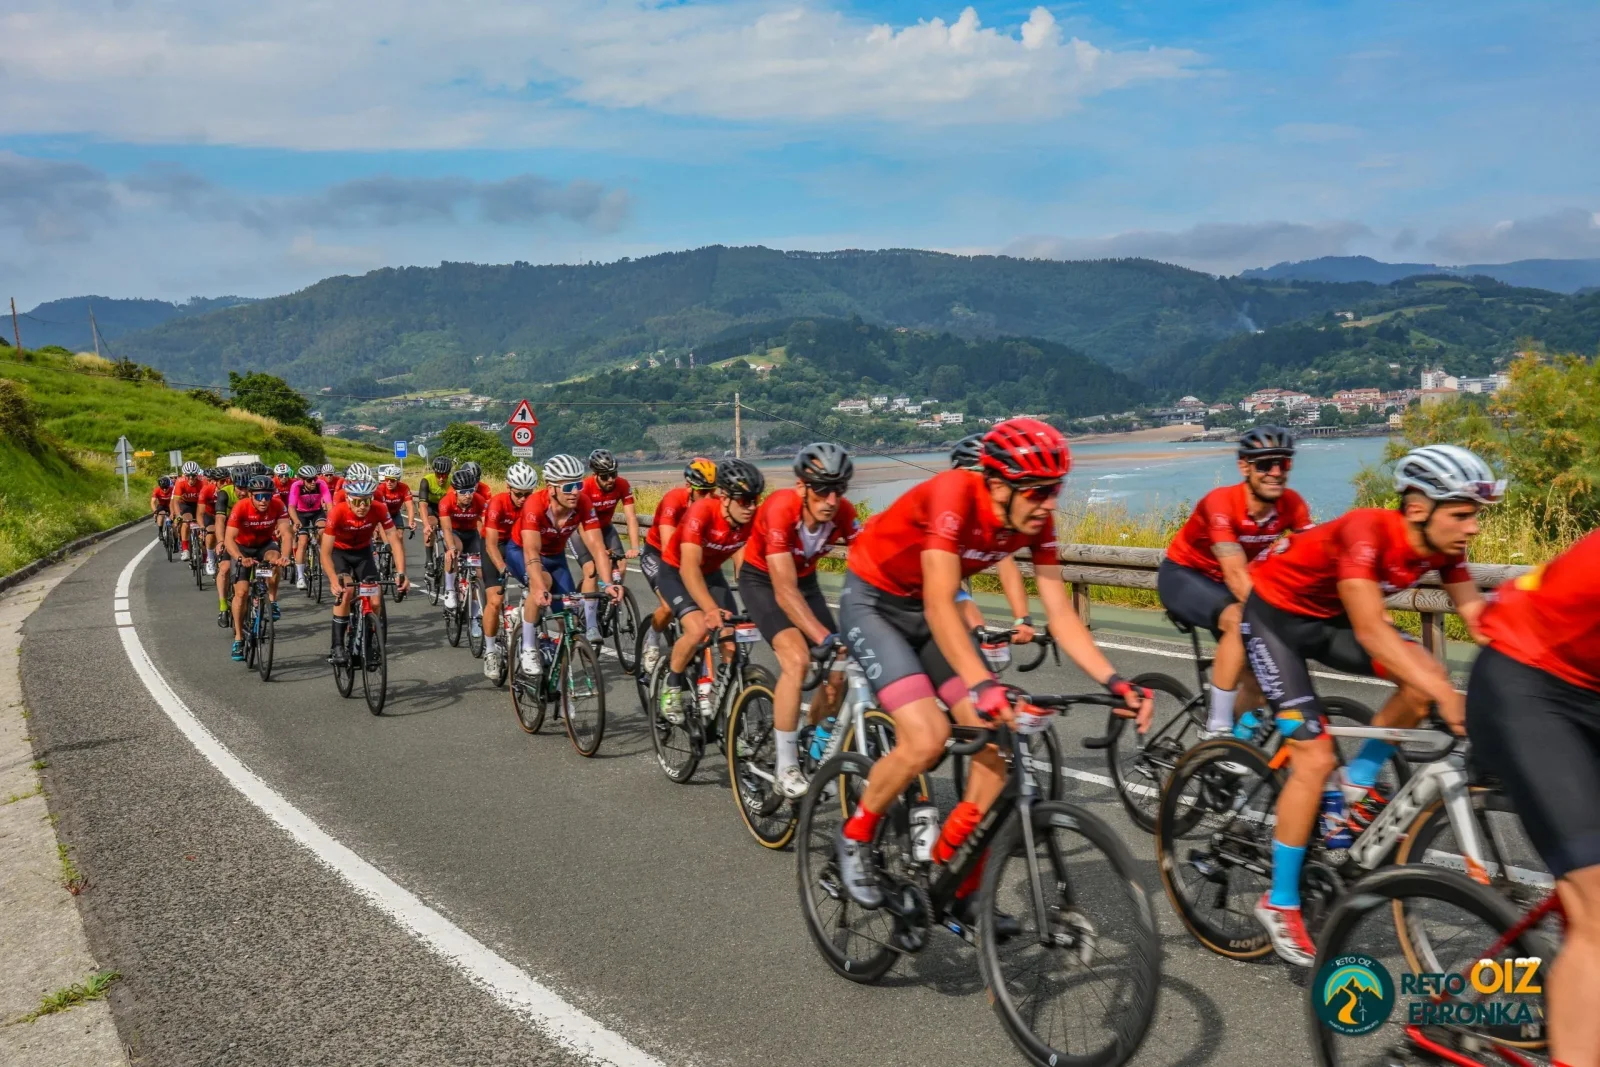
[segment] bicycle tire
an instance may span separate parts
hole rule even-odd
[[[482,580],[480,576],[475,574],[469,583],[467,610],[467,619],[468,647],[473,658],[477,659],[482,657],[486,644],[482,623],[484,599]],[[477,634],[473,635],[471,623],[476,610]]]
[[[886,907],[867,911],[851,901],[838,878],[835,839],[847,811],[864,786],[873,763],[857,753],[841,752],[819,767],[811,787],[801,801],[797,829],[797,876],[801,908],[812,940],[834,973],[862,985],[876,982],[893,967],[898,954],[888,943],[895,925]],[[888,811],[880,824],[880,841],[893,822]],[[858,956],[850,941],[856,936],[867,943]],[[856,927],[881,930],[876,936],[856,933]],[[858,914],[853,923],[848,921],[852,911]],[[850,783],[858,778],[860,783],[853,788]]]
[[[444,615],[447,640],[452,647],[459,647],[464,626],[465,605],[458,604],[457,608],[445,608]]]
[[[687,783],[693,776],[704,750],[697,730],[691,730],[691,725],[699,720],[699,712],[692,699],[687,700],[683,724],[672,724],[661,716],[658,697],[668,671],[668,660],[664,655],[651,676],[646,704],[646,719],[659,766],[668,779],[678,784]]]
[[[1177,710],[1143,737],[1129,727],[1132,721],[1110,715],[1106,753],[1108,772],[1125,811],[1136,826],[1148,833],[1154,833],[1162,788],[1187,746],[1184,740],[1195,722],[1194,695],[1182,682],[1166,674],[1151,672],[1134,677],[1131,682],[1172,698],[1177,702]]]
[[[730,710],[724,746],[731,792],[742,823],[759,844],[768,849],[779,850],[787,846],[793,838],[798,821],[798,806],[776,790],[776,741],[772,724],[773,690],[761,684],[744,687]]]
[[[440,603],[443,583],[442,570],[435,547],[437,538],[425,547],[425,575],[429,588],[430,603],[435,606]]]
[[[171,537],[165,528],[162,528],[160,536],[165,552],[167,562],[171,562],[174,555],[174,545]]]
[[[1235,874],[1242,878],[1253,873],[1239,864],[1220,868],[1220,879],[1201,870],[1192,854],[1199,850],[1182,839],[1197,828],[1208,812],[1223,813],[1240,797],[1239,788],[1255,789],[1242,783],[1267,779],[1267,796],[1257,795],[1256,811],[1272,812],[1286,775],[1271,770],[1265,753],[1251,744],[1234,739],[1216,739],[1190,747],[1179,761],[1162,792],[1156,829],[1157,861],[1165,893],[1189,933],[1203,946],[1218,955],[1237,960],[1258,960],[1272,954],[1271,939],[1249,911],[1271,879],[1234,893]],[[1203,912],[1187,892],[1190,886],[1217,899],[1216,906]],[[1259,823],[1268,840],[1245,843],[1266,852],[1270,871],[1270,833],[1264,820]],[[1224,929],[1213,913],[1243,920],[1238,929]],[[1182,875],[1186,870],[1201,875],[1199,882],[1185,882]],[[1218,765],[1226,763],[1244,768],[1243,775]],[[1244,908],[1229,907],[1229,899],[1244,899]],[[1192,782],[1196,789],[1196,799],[1184,801]],[[1208,844],[1217,831],[1208,831],[1204,838]]]
[[[562,699],[567,732],[571,742],[580,755],[590,759],[596,754],[604,737],[606,722],[605,695],[605,682],[597,654],[585,637],[579,636],[571,640],[562,679]],[[591,709],[585,709],[581,715],[576,711],[578,704],[573,691],[577,684],[574,668],[577,662],[583,663],[585,672],[590,675],[595,703]]]
[[[387,662],[384,631],[374,613],[362,612],[361,624],[364,628],[365,646],[362,668],[362,681],[365,700],[371,715],[382,715],[387,696]]]
[[[336,686],[342,697],[349,698],[353,692],[355,680],[354,653],[354,625],[356,620],[351,619],[346,631],[345,647],[349,661],[343,668],[335,664],[333,668]]]
[[[542,677],[531,682],[523,677],[520,664],[520,636],[523,623],[519,617],[507,635],[508,648],[518,651],[508,653],[508,686],[515,716],[521,729],[528,734],[536,734],[542,726],[546,711],[542,693],[543,688]]]
[[[323,600],[325,589],[325,577],[319,562],[317,563],[309,578],[310,591],[315,603],[320,605]]]
[[[244,651],[244,662],[247,669],[255,669],[258,649],[257,638],[261,616],[260,601],[252,595],[247,606],[246,625],[243,632]]]
[[[1385,867],[1367,874],[1348,888],[1331,910],[1323,926],[1312,974],[1318,974],[1328,961],[1352,952],[1352,945],[1362,921],[1375,910],[1387,907],[1391,913],[1421,914],[1421,907],[1402,908],[1401,899],[1436,901],[1465,912],[1482,921],[1494,938],[1484,944],[1480,954],[1523,919],[1509,900],[1458,872],[1428,865],[1410,864]],[[1321,1067],[1335,1067],[1352,1062],[1339,1057],[1340,1037],[1323,1025],[1317,1015],[1314,995],[1305,997],[1314,1062]],[[1506,956],[1552,958],[1556,950],[1546,937],[1530,929],[1503,951]],[[1429,960],[1426,969],[1444,968],[1443,961]],[[1386,1043],[1379,1030],[1373,1033],[1378,1044]]]
[[[620,602],[613,608],[611,625],[613,646],[624,674],[635,674],[639,661],[637,657],[640,620],[637,604],[631,591],[625,588]]]
[[[1053,728],[1048,728],[1031,737],[1038,739],[1045,749],[1045,758],[1042,762],[1036,755],[1030,754],[1030,766],[1038,792],[1038,799],[1059,800],[1064,794],[1064,776],[1062,772],[1063,763],[1059,739],[1055,736]],[[950,756],[952,779],[957,797],[963,796],[965,791],[967,765],[971,757],[960,755]],[[1038,771],[1041,764],[1046,769],[1042,772]]]
[[[204,551],[203,544],[195,544],[192,538],[190,543],[194,546],[191,555],[191,568],[197,589],[204,589]]]
[[[978,945],[980,966],[993,1008],[1017,1049],[1034,1067],[1115,1067],[1131,1060],[1149,1033],[1159,997],[1162,953],[1158,926],[1133,855],[1109,824],[1087,810],[1063,801],[1040,801],[1030,808],[1036,858],[1041,843],[1054,870],[1041,871],[1041,886],[1053,886],[1057,897],[1050,911],[1052,936],[1027,929],[1037,921],[1029,890],[1023,890],[1021,908],[1000,889],[1008,866],[1024,857],[1027,849],[1020,811],[1004,824],[991,847],[980,890]],[[1012,962],[1034,961],[1026,970],[1065,993],[1101,977],[1111,980],[1107,996],[1096,994],[1070,1016],[1081,1026],[1095,1013],[1104,1016],[1111,1030],[1104,1044],[1079,1051],[1055,1047],[1055,1039],[1035,1033],[1036,1024],[1057,1014],[1028,1007],[1013,992]],[[993,917],[1002,909],[1016,912],[1024,932],[1004,943],[996,940]],[[1081,949],[1094,955],[1066,977],[1061,966],[1076,957],[1058,946],[1062,937],[1083,939]],[[1109,864],[1109,873],[1084,877],[1089,853],[1098,853]],[[1070,885],[1069,872],[1077,875],[1072,911],[1064,911],[1060,894]],[[1088,847],[1062,849],[1057,833],[1072,833]],[[1103,913],[1120,897],[1128,913],[1108,922]],[[1078,909],[1092,909],[1098,923]],[[1121,944],[1121,953],[1108,952],[1108,946]],[[1024,874],[1024,887],[1034,883]]]
[[[256,668],[262,681],[265,682],[270,680],[275,655],[275,624],[269,610],[263,610],[259,620],[260,628],[257,639]]]

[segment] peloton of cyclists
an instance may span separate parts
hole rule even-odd
[[[369,478],[348,478],[343,485],[344,499],[333,505],[320,538],[321,561],[334,599],[330,662],[341,667],[350,664],[346,637],[355,596],[362,582],[377,583],[380,577],[373,550],[373,539],[380,531],[389,543],[396,562],[396,591],[403,594],[408,587],[404,564],[404,547],[398,530],[386,506],[374,500],[376,484]]]
[[[639,527],[632,489],[627,479],[619,476],[617,460],[608,449],[595,449],[588,457],[589,476],[583,481],[582,492],[592,509],[607,548],[607,554],[598,560],[592,556],[584,539],[580,538],[572,548],[582,571],[581,590],[586,593],[595,592],[598,582],[610,579],[612,571],[610,555],[624,557],[617,564],[617,571],[625,573],[625,561],[639,556]],[[598,623],[598,602],[586,599],[584,606],[588,640],[597,647],[601,639]],[[629,547],[625,552],[612,520],[619,507],[623,510],[628,530]]]
[[[651,589],[658,597],[658,605],[651,615],[642,656],[643,670],[646,677],[653,673],[667,647],[666,630],[674,615],[658,585],[662,554],[683,517],[692,505],[709,494],[714,488],[717,470],[716,464],[708,458],[696,457],[683,470],[684,485],[669,490],[658,504],[640,558],[640,569]]]
[[[228,517],[223,547],[233,562],[234,593],[232,607],[234,639],[231,657],[238,662],[243,660],[243,618],[252,568],[257,562],[275,565],[281,561],[281,546],[286,543],[290,534],[290,524],[282,502],[277,496],[270,478],[265,475],[252,475],[247,482],[248,497],[234,505]],[[276,600],[280,575],[275,567],[269,582],[269,597],[274,620],[282,616]]]

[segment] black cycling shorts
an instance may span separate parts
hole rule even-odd
[[[664,561],[660,561],[655,584],[656,590],[673,612],[675,618],[680,620],[689,614],[701,611],[701,607],[690,595],[677,569],[669,565]],[[718,606],[726,610],[737,611],[732,591],[722,571],[718,570],[704,575],[708,590]]]
[[[235,547],[238,555],[248,564],[259,561],[264,561],[268,554],[281,552],[278,542],[274,540],[258,546],[249,546],[236,543]]]
[[[1471,672],[1466,698],[1467,722],[1474,760],[1499,776],[1530,839],[1552,875],[1559,879],[1574,871],[1600,864],[1600,693],[1576,686],[1548,672],[1526,665],[1490,647],[1480,651]]]
[[[602,535],[608,550],[618,556],[622,556],[624,552],[621,538],[615,526],[607,524],[601,527]],[[588,548],[581,535],[572,538],[573,553],[581,569],[591,558]],[[603,580],[610,581],[610,571],[608,567],[605,573],[600,575]]]
[[[195,522],[198,508],[197,504],[191,504],[181,503],[179,506],[179,515],[181,519],[188,522]]]
[[[1355,637],[1350,619],[1343,615],[1330,618],[1309,617],[1281,610],[1252,593],[1244,607],[1241,629],[1250,666],[1277,719],[1278,728],[1285,737],[1295,740],[1310,740],[1320,736],[1327,724],[1326,714],[1312,686],[1307,660],[1315,660],[1337,671],[1365,677],[1383,677],[1371,657]]]
[[[343,578],[351,578],[358,582],[379,582],[380,577],[373,549],[369,547],[360,549],[342,549],[335,546],[330,550],[335,574]]]
[[[300,535],[309,535],[315,526],[326,523],[326,511],[320,508],[309,512],[301,511],[295,513],[300,525]]]
[[[658,575],[665,566],[658,550],[647,543],[642,546],[639,559],[640,569],[652,591],[660,595],[660,590],[658,584]]]
[[[968,690],[937,646],[927,622],[922,599],[894,596],[847,572],[840,598],[841,636],[864,671],[882,708],[890,713],[916,700],[936,696],[949,708],[968,696]]]
[[[771,577],[768,573],[747,564],[740,572],[739,591],[747,612],[766,641],[771,644],[778,634],[788,629],[798,629],[779,604]],[[830,632],[838,633],[838,625],[821,589],[817,576],[813,573],[797,579],[801,595],[815,616]]]
[[[482,537],[480,531],[470,527],[463,530],[454,531],[455,537],[459,540],[462,552],[469,554],[483,554]]]
[[[1157,579],[1158,596],[1164,609],[1177,620],[1197,629],[1209,631],[1215,637],[1220,639],[1222,632],[1218,622],[1223,611],[1236,601],[1226,584],[1212,579],[1204,573],[1164,558],[1159,565]]]

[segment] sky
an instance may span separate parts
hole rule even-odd
[[[59,296],[264,296],[296,290],[330,275],[447,261],[588,262],[722,243],[811,250],[904,247],[1073,259],[1141,255],[1217,273],[1334,253],[1448,264],[1600,255],[1600,3],[1356,0],[1136,0],[1039,5],[939,0],[561,0],[277,0],[264,4],[206,4],[191,0],[6,0],[0,10],[0,292],[24,307]]]

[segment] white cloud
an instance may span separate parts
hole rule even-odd
[[[1048,9],[1037,7],[1015,32],[985,27],[970,7],[948,22],[938,17],[899,27],[869,23],[829,8],[765,0],[663,5],[633,0],[494,0],[464,6],[411,0],[287,0],[261,5],[206,5],[170,0],[106,6],[97,0],[23,0],[36,6],[0,15],[0,39],[6,40],[0,134],[89,133],[117,140],[197,142],[319,149],[515,147],[578,136],[585,105],[727,120],[892,120],[934,124],[1025,122],[1070,111],[1093,95],[1137,82],[1185,76],[1200,60],[1193,52],[1171,49],[1116,51],[1064,36]]]
[[[1284,261],[1347,254],[1352,243],[1372,236],[1372,231],[1360,222],[1338,221],[1316,224],[1269,221],[1256,223],[1208,223],[1177,231],[1136,230],[1098,237],[1076,238],[1037,236],[1015,240],[1003,250],[1015,256],[1070,260],[1143,257],[1223,274]]]
[[[1526,219],[1501,221],[1485,226],[1460,226],[1445,229],[1425,244],[1442,262],[1452,264],[1495,263],[1534,258],[1600,258],[1600,212],[1574,207]]]

